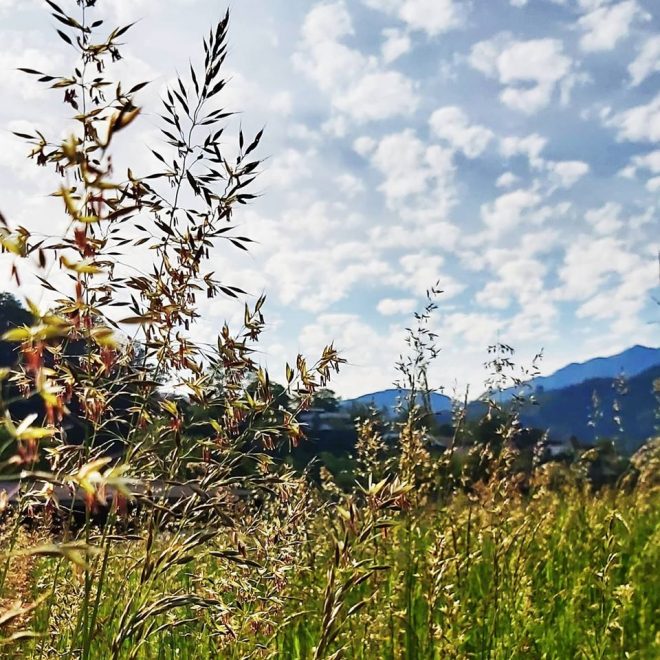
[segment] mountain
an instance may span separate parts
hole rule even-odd
[[[660,420],[657,415],[658,407],[658,395],[654,390],[654,382],[660,379],[660,364],[626,379],[622,390],[617,391],[615,378],[593,378],[560,389],[537,391],[536,398],[538,405],[526,404],[521,411],[521,421],[524,426],[547,430],[550,438],[556,440],[566,440],[573,436],[584,444],[590,445],[601,439],[612,439],[620,451],[631,454],[647,440],[657,434]],[[598,405],[594,407],[594,393]],[[618,416],[620,421],[614,419]]]
[[[541,376],[530,380],[528,384],[532,386],[532,391],[536,390],[547,391],[558,390],[582,383],[591,379],[600,378],[613,379],[622,374],[627,378],[633,377],[655,366],[660,365],[660,348],[654,348],[638,345],[632,347],[612,356],[595,358],[582,363],[572,363],[547,376]],[[502,392],[503,400],[510,398],[521,388],[509,388]]]
[[[354,405],[360,405],[374,407],[380,410],[385,409],[390,416],[394,416],[398,405],[409,395],[409,390],[401,389],[389,389],[381,391],[375,392],[342,402],[342,406],[349,408]],[[452,399],[444,394],[435,393],[431,393],[430,397],[432,410],[436,413],[452,411]],[[421,403],[419,395],[417,401]]]

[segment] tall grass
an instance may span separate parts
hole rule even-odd
[[[302,483],[285,516],[272,515],[270,531],[243,537],[245,557],[223,549],[235,539],[223,531],[201,552],[194,533],[164,535],[153,555],[153,568],[147,578],[139,540],[126,539],[93,561],[93,584],[103,585],[94,595],[95,627],[87,637],[81,635],[81,603],[85,602],[86,580],[77,565],[50,558],[38,558],[30,570],[31,594],[54,593],[31,613],[31,629],[45,637],[20,643],[23,657],[60,657],[88,644],[87,657],[183,658],[204,657],[326,658],[338,653],[349,658],[653,658],[660,650],[658,615],[660,600],[656,574],[660,558],[659,498],[657,489],[644,486],[627,493],[611,490],[595,494],[575,484],[549,490],[540,477],[531,497],[510,493],[505,498],[486,487],[471,495],[457,495],[445,503],[402,512],[389,507],[402,492],[371,494],[382,499],[375,508],[368,503],[326,508]]]

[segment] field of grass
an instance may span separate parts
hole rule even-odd
[[[612,490],[594,494],[575,485],[550,489],[541,483],[524,497],[507,488],[484,488],[455,496],[443,504],[412,505],[415,495],[394,485],[372,486],[371,491],[345,498],[341,505],[324,504],[320,496],[301,480],[287,502],[265,502],[259,515],[268,517],[268,525],[247,522],[240,532],[227,529],[211,533],[171,529],[152,535],[136,533],[110,543],[90,532],[89,542],[105,549],[87,557],[89,566],[81,566],[85,553],[69,558],[38,557],[21,580],[29,580],[33,598],[43,598],[25,620],[40,637],[13,643],[15,657],[256,658],[655,658],[660,654],[658,567],[660,562],[659,491],[643,483],[628,493]],[[26,558],[14,557],[8,569],[15,572]]]

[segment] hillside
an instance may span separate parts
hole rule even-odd
[[[571,363],[548,375],[535,378],[527,383],[535,390],[558,390],[599,378],[612,379],[622,374],[627,378],[631,378],[655,366],[660,365],[660,348],[654,348],[636,345],[612,356],[594,358],[581,363]],[[509,398],[520,388],[509,388],[503,392],[504,398]]]
[[[632,453],[656,432],[658,421],[657,414],[658,404],[657,395],[654,391],[654,381],[660,378],[660,364],[625,381],[625,390],[620,393],[616,392],[614,378],[593,378],[581,383],[550,391],[537,391],[536,398],[539,405],[528,405],[523,408],[521,420],[527,426],[548,430],[551,438],[561,440],[574,436],[584,444],[592,444],[602,438],[613,439],[621,452]],[[594,393],[598,400],[598,407],[594,409]],[[617,414],[621,420],[618,425],[614,418]]]
[[[398,405],[409,395],[409,391],[404,389],[396,389],[395,388],[366,394],[356,398],[344,401],[342,405],[347,408],[358,405],[374,407],[379,410],[385,410],[389,416],[394,416]],[[434,413],[439,413],[451,411],[452,407],[452,399],[446,395],[434,392],[430,394],[431,403],[431,407]],[[421,402],[418,396],[418,402]]]

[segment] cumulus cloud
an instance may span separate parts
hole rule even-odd
[[[621,216],[623,211],[621,204],[613,202],[608,202],[601,207],[587,211],[585,215],[585,219],[594,229],[596,233],[603,235],[608,235],[617,233],[623,226]]]
[[[510,187],[514,185],[519,181],[519,177],[512,173],[513,172],[508,171],[499,176],[495,184],[497,187],[506,188]]]
[[[660,176],[656,176],[649,179],[646,183],[645,187],[649,192],[654,193],[660,191]]]
[[[578,20],[578,26],[584,33],[580,40],[580,48],[586,52],[592,52],[612,50],[620,41],[628,36],[634,20],[647,20],[651,17],[642,10],[636,0],[625,0],[613,5],[597,6]]]
[[[384,316],[401,315],[410,314],[415,310],[417,303],[414,298],[400,298],[396,299],[390,298],[384,298],[378,302],[377,307],[378,312]]]
[[[563,188],[569,188],[576,184],[581,179],[588,174],[590,170],[590,166],[586,163],[582,161],[560,161],[558,162],[548,162],[547,166],[551,174],[551,178],[559,186]]]
[[[469,158],[475,158],[482,154],[494,137],[493,131],[483,126],[475,124],[470,124],[468,117],[462,109],[456,106],[447,106],[438,109],[432,113],[429,121],[432,133],[436,136],[448,142],[454,149],[462,151]]]
[[[346,297],[353,287],[358,284],[372,284],[391,274],[391,267],[371,251],[367,250],[361,241],[349,241],[306,249],[302,246],[294,250],[280,249],[267,259],[264,268],[266,274],[275,288],[280,301],[286,305],[291,305],[303,310],[318,312]]]
[[[423,31],[433,37],[460,27],[465,23],[467,15],[468,5],[460,0],[362,0],[366,5],[396,17],[405,23],[410,29]]]
[[[657,257],[654,253],[649,255],[628,255],[630,263],[626,263],[626,271],[614,269],[609,273],[616,272],[618,276],[618,283],[608,286],[602,286],[592,292],[591,296],[576,309],[576,317],[583,319],[610,320],[613,334],[628,334],[637,330],[639,313],[647,302],[649,292],[657,286]],[[615,244],[611,248],[621,248]]]
[[[501,309],[508,307],[512,299],[516,299],[523,305],[533,301],[544,289],[544,277],[547,272],[547,267],[539,260],[525,256],[510,254],[506,261],[498,266],[496,270],[496,279],[488,282],[482,291],[477,294],[476,299],[481,305]]]
[[[393,226],[382,227],[378,226],[373,228],[369,231],[369,239],[371,243],[381,249],[417,249],[421,250],[431,248],[435,250],[448,251],[455,249],[461,236],[461,230],[453,223],[440,219],[430,210],[426,218],[424,213],[417,210],[408,214],[409,219],[414,222],[414,226],[397,224]]]
[[[614,276],[621,282],[634,282],[634,286],[639,285],[640,273],[644,284],[643,288],[638,288],[635,295],[642,296],[657,283],[657,261],[655,265],[655,272],[651,274],[649,264],[653,265],[654,259],[653,255],[645,256],[631,250],[621,239],[611,236],[606,236],[595,238],[591,235],[578,236],[568,247],[558,273],[561,284],[554,296],[560,300],[573,300],[581,301],[590,298],[607,287],[603,286]]]
[[[543,166],[544,161],[541,157],[541,153],[544,149],[547,143],[547,139],[538,134],[534,133],[523,137],[511,136],[500,139],[500,152],[505,158],[509,158],[517,156],[525,156],[528,160],[531,166],[538,169]]]
[[[617,129],[617,139],[635,142],[660,142],[660,92],[652,100],[646,103],[615,114],[604,121],[606,125]]]
[[[520,225],[532,210],[536,208],[541,201],[541,196],[533,190],[519,189],[499,196],[494,201],[481,206],[481,216],[484,223],[489,229],[498,234],[506,232]]]
[[[333,103],[336,108],[349,115],[358,122],[380,120],[399,115],[408,115],[415,111],[419,102],[413,81],[397,71],[375,71],[366,73],[352,85],[335,96]]]
[[[653,174],[660,174],[660,149],[644,154],[636,155],[631,160],[630,168],[631,167],[630,173],[634,176],[638,169],[642,169],[650,171]]]
[[[294,54],[293,60],[296,66],[312,79],[330,98],[332,108],[359,122],[381,120],[414,112],[419,102],[414,82],[402,73],[381,67],[375,59],[367,57],[358,50],[345,45],[344,39],[355,34],[351,17],[343,0],[330,3],[317,4],[306,15],[302,28],[302,48]],[[341,135],[344,131],[340,130],[335,133]]]
[[[660,71],[660,34],[650,37],[643,43],[636,58],[628,67],[628,71],[631,78],[631,84],[636,87],[653,74]]]
[[[451,299],[460,293],[465,289],[465,285],[459,282],[449,273],[443,256],[426,252],[417,252],[402,256],[399,260],[399,269],[388,278],[389,283],[418,296],[424,296],[429,289],[437,283],[439,287],[443,292],[443,299]]]
[[[503,87],[500,96],[501,102],[513,109],[528,114],[533,114],[549,105],[557,88],[561,85],[571,83],[571,74],[574,66],[571,58],[564,53],[562,41],[550,38],[516,41],[507,33],[502,33],[489,40],[479,42],[472,47],[469,59],[471,66],[491,78],[498,80]]]
[[[504,328],[506,324],[503,320],[494,316],[478,312],[454,312],[443,316],[437,328],[437,333],[448,343],[458,342],[464,350],[482,350],[496,339],[500,330]]]
[[[401,132],[388,135],[381,139],[371,156],[371,164],[384,175],[384,183],[379,187],[385,196],[390,207],[395,208],[408,197],[427,193],[432,188],[441,196],[445,207],[450,206],[453,195],[453,184],[454,168],[451,152],[436,145],[426,146],[410,128]]]
[[[293,148],[288,148],[275,156],[266,164],[262,177],[262,184],[267,187],[283,189],[288,188],[294,185],[298,185],[303,181],[311,177],[311,170],[309,166],[310,161],[316,154],[315,150],[311,149],[304,151]]]
[[[302,41],[303,51],[294,55],[294,63],[302,70],[324,91],[331,92],[337,88],[347,85],[363,71],[367,63],[365,57],[355,49],[350,48],[341,42],[343,38],[354,33],[351,17],[343,1],[327,4],[320,4],[313,7],[305,17],[302,28]]]
[[[324,346],[332,341],[342,356],[348,363],[332,381],[332,385],[346,397],[357,396],[374,390],[376,383],[385,388],[397,378],[394,366],[396,360],[405,347],[403,330],[397,326],[380,333],[361,317],[355,314],[339,313],[324,313],[302,328],[298,341],[304,354],[318,355]]]
[[[410,38],[405,32],[395,29],[390,29],[383,30],[383,35],[385,39],[381,49],[383,60],[388,64],[394,61],[409,51],[411,47],[411,42]]]
[[[338,176],[335,180],[339,188],[347,197],[352,198],[365,191],[364,183],[357,177],[349,173],[345,173]]]
[[[53,93],[46,85],[37,83],[35,77],[18,71],[19,67],[31,68],[46,74],[56,75],[58,70],[63,64],[63,57],[58,53],[46,48],[37,48],[20,34],[6,31],[0,31],[0,40],[3,45],[0,51],[0,97],[7,99],[20,99],[24,101],[32,101],[45,98]]]

